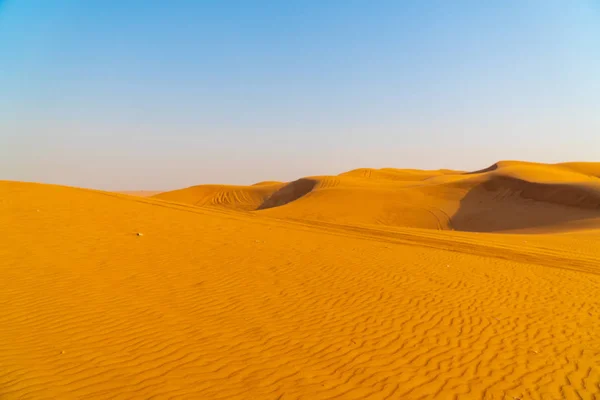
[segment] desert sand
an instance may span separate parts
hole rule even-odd
[[[52,185],[6,181],[0,182],[0,399],[596,399],[600,399],[600,163],[542,164],[506,161],[475,172],[436,170],[358,169],[335,176],[306,177],[292,182],[264,182],[250,186],[202,185],[145,197]]]

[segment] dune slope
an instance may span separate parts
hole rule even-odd
[[[38,184],[0,182],[0,221],[4,233],[0,245],[0,393],[1,399],[386,399],[470,398],[591,399],[600,396],[600,260],[597,231],[536,235],[505,235],[431,230],[385,225],[343,224],[330,218],[295,219],[312,203],[355,196],[363,200],[404,191],[416,208],[422,199],[459,203],[483,177],[474,173],[427,185],[421,181],[413,193],[405,183],[359,177],[314,177],[314,186],[298,184],[273,199],[273,207],[251,213],[282,187],[260,194],[218,189],[220,203],[203,188],[200,195],[211,199],[198,207],[172,198],[165,200]],[[288,209],[291,217],[273,218],[268,214]],[[385,204],[368,218],[385,215]],[[478,186],[480,191],[499,192]],[[322,205],[323,214],[333,211]],[[234,210],[239,201],[243,212]],[[537,204],[552,204],[524,198]]]

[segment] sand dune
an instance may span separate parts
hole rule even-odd
[[[207,206],[229,208],[240,210],[255,210],[260,207],[267,198],[281,187],[282,183],[270,182],[266,182],[251,186],[206,185],[201,185],[174,191],[157,194],[152,197],[159,199],[201,206]]]
[[[492,399],[600,399],[600,228],[599,163],[544,164],[501,162],[478,172],[358,169],[338,176],[307,177],[289,183],[267,182],[251,186],[203,185],[145,197],[50,185],[0,181],[0,260],[0,399]]]
[[[276,218],[326,221],[347,224],[359,224],[482,232],[519,231],[559,231],[600,227],[600,180],[593,173],[600,173],[600,163],[569,163],[552,165],[512,161],[503,161],[479,171],[467,173],[447,170],[428,171],[389,169],[376,170],[363,168],[333,176],[309,177],[285,184],[271,183],[257,187],[200,186],[161,194],[155,198],[197,205],[207,205],[256,212]]]

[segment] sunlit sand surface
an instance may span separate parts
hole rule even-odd
[[[600,399],[600,163],[539,164],[518,162],[501,162],[477,172],[359,169],[335,176],[306,177],[290,183],[266,182],[251,186],[197,186],[147,197],[22,182],[0,181],[0,399]]]

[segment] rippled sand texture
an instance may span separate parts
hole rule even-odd
[[[201,186],[145,197],[20,182],[0,182],[0,399],[509,399],[600,399],[600,164],[581,163],[556,165],[502,162],[478,172],[393,170],[358,170],[332,177],[309,177],[290,183],[268,182],[249,187]]]

